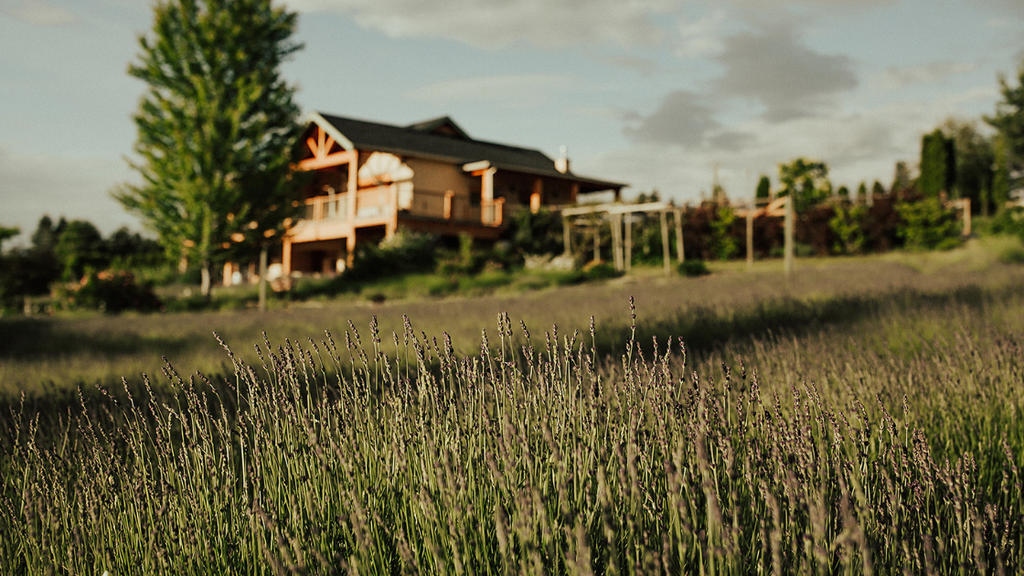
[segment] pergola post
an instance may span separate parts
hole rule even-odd
[[[609,220],[611,224],[612,250],[612,259],[615,270],[619,271],[623,270],[622,257],[622,223],[621,214],[616,213],[609,216]]]
[[[792,195],[786,199],[786,204],[784,220],[784,273],[787,278],[791,276],[794,265],[794,240],[795,218],[795,210]]]
[[[659,212],[662,244],[663,246],[663,263],[665,276],[671,274],[670,252],[669,243],[669,234],[667,222],[667,210],[663,210]]]
[[[627,212],[624,216],[625,236],[625,244],[622,257],[624,265],[624,269],[627,274],[631,273],[632,250],[632,213]]]
[[[683,211],[682,209],[677,209],[674,211],[675,221],[675,230],[677,243],[676,252],[678,263],[681,264],[685,261],[685,257],[683,233],[683,225],[682,221]]]
[[[746,233],[747,267],[748,271],[752,270],[754,261],[753,246],[753,217],[754,209],[749,209],[746,214]]]

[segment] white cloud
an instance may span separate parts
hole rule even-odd
[[[537,105],[549,101],[555,92],[559,92],[577,83],[577,80],[570,76],[553,74],[532,74],[528,75],[504,75],[484,76],[443,81],[420,87],[410,92],[407,97],[416,100],[424,100],[440,106],[457,102],[485,102],[506,107],[521,107]]]
[[[919,66],[901,67],[891,67],[870,79],[868,83],[884,91],[894,91],[910,86],[941,82],[954,75],[968,73],[976,70],[980,67],[974,63],[945,61],[941,62],[934,62]]]
[[[42,0],[9,0],[9,4],[0,6],[0,12],[8,15],[27,23],[38,26],[60,26],[72,24],[79,20],[78,16],[67,10],[49,3]]]
[[[664,31],[652,21],[652,16],[673,8],[677,0],[561,0],[554,2],[547,0],[453,0],[442,3],[424,2],[420,0],[289,0],[289,6],[301,12],[335,12],[350,16],[361,26],[380,31],[393,37],[434,38],[454,39],[476,47],[495,49],[522,42],[546,48],[559,48],[578,45],[606,44],[622,47],[648,46],[661,41]]]
[[[725,10],[714,10],[711,15],[691,21],[681,20],[678,25],[679,37],[676,43],[675,54],[682,58],[690,58],[718,54],[723,49],[722,38],[722,28],[727,19]]]

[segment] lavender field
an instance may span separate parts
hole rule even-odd
[[[70,402],[47,404],[32,396],[8,399],[0,435],[0,570],[11,573],[148,573],[579,574],[662,573],[1013,574],[1024,568],[1022,520],[1024,289],[1017,269],[994,267],[983,273],[941,274],[848,292],[804,286],[803,290],[659,313],[625,297],[617,302],[620,321],[562,328],[497,313],[475,331],[422,329],[414,316],[385,324],[377,317],[308,334],[309,338],[247,343],[245,354],[219,351],[229,369],[216,377],[178,373],[172,366],[116,385],[82,386]],[[609,313],[596,298],[593,315]]]

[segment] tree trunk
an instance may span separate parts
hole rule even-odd
[[[201,282],[200,291],[202,296],[206,298],[210,296],[211,283],[210,262],[208,261],[203,261],[201,268]]]
[[[259,259],[259,291],[258,308],[261,312],[267,310],[267,273],[268,249],[265,244],[261,247]]]

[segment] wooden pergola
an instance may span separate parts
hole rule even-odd
[[[611,226],[613,262],[616,270],[630,273],[632,256],[632,214],[637,212],[646,213],[658,212],[660,216],[664,269],[666,275],[671,274],[671,263],[669,243],[668,213],[674,213],[677,259],[680,264],[685,260],[682,225],[682,209],[663,202],[652,202],[641,204],[630,204],[612,203],[583,206],[562,209],[564,253],[571,254],[571,229],[574,224],[578,226],[590,224],[586,222],[572,222],[570,218],[594,214],[603,214]],[[600,247],[600,226],[594,226],[594,239],[595,259],[599,259]]]
[[[671,274],[671,263],[669,241],[668,214],[674,214],[677,262],[685,262],[682,221],[684,208],[661,202],[639,204],[610,203],[562,209],[564,253],[571,254],[571,227],[576,226],[591,226],[590,221],[573,221],[569,218],[602,213],[611,226],[613,261],[616,270],[623,271],[628,274],[631,270],[632,244],[632,214],[638,212],[645,213],[658,212],[660,216],[664,269],[666,275]],[[774,199],[759,208],[756,201],[735,211],[736,215],[746,219],[746,246],[748,269],[753,267],[753,219],[759,216],[784,217],[784,269],[786,276],[791,275],[794,263],[794,242],[795,216],[792,203],[788,197]],[[595,260],[599,259],[600,249],[600,224],[593,227]]]

